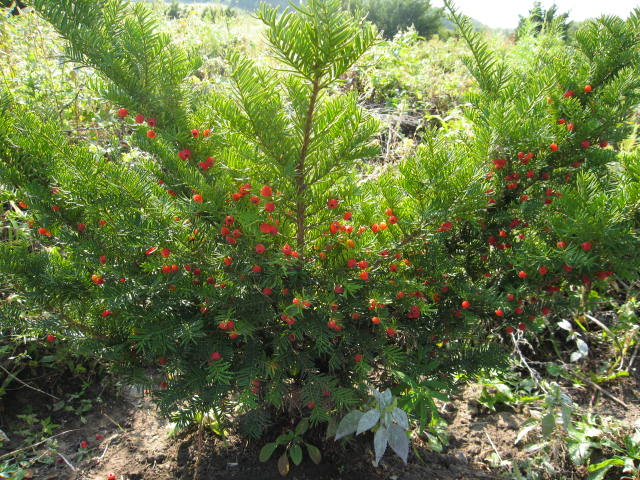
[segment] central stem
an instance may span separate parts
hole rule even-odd
[[[311,140],[312,125],[316,102],[319,94],[320,88],[319,84],[320,78],[316,77],[313,81],[309,106],[305,118],[305,124],[303,134],[303,140],[300,152],[300,156],[296,165],[295,173],[296,189],[296,219],[297,233],[296,237],[297,243],[296,247],[299,254],[300,264],[300,269],[304,258],[305,240],[305,226],[306,204],[304,194],[307,186],[305,180],[305,163],[307,155],[307,151]]]

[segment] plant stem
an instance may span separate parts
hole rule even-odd
[[[311,135],[316,102],[321,88],[319,84],[320,78],[315,76],[312,86],[312,91],[308,109],[306,115],[302,146],[300,152],[300,156],[296,166],[295,176],[296,186],[296,227],[297,233],[296,238],[297,250],[299,254],[299,268],[301,268],[304,258],[305,236],[305,227],[306,203],[304,197],[304,193],[307,186],[305,180],[305,163],[308,149],[311,139]]]

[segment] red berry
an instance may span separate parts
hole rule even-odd
[[[468,300],[464,300],[461,304],[462,308],[467,309],[470,307],[470,302]]]
[[[514,333],[514,329],[511,327],[506,327],[506,329],[505,330],[507,334],[512,334]]]
[[[566,248],[566,242],[562,241],[558,241],[556,245],[558,247],[556,248],[562,249]]]
[[[125,118],[128,114],[128,112],[126,108],[120,108],[117,113],[121,118]]]
[[[372,317],[371,322],[374,324],[380,324],[380,318],[378,317]]]
[[[48,334],[46,338],[46,341],[50,343],[51,343],[55,342],[56,338],[56,336],[52,334]]]
[[[156,137],[156,132],[153,130],[148,130],[146,134],[148,138],[152,139]]]
[[[264,185],[261,189],[260,191],[260,195],[266,197],[270,197],[272,194],[272,189],[270,186],[266,185]]]
[[[202,195],[198,194],[194,194],[192,197],[193,201],[199,204],[201,204],[203,203],[203,199]]]
[[[365,271],[361,271],[360,273],[360,277],[361,279],[367,281],[369,277],[369,273]]]
[[[211,360],[215,361],[219,361],[221,359],[221,355],[218,351],[214,352],[210,355]]]
[[[581,147],[585,149],[589,147],[590,146],[590,142],[587,140],[585,140],[581,142]]]
[[[349,221],[352,217],[352,212],[348,211],[344,213],[343,218],[345,221]]]
[[[262,289],[262,293],[267,296],[273,295],[272,294],[273,292],[271,288],[266,287]]]
[[[134,119],[136,123],[140,124],[144,122],[144,115],[138,113]]]
[[[275,204],[272,202],[266,202],[264,206],[265,211],[269,212],[273,212],[275,208]]]
[[[551,143],[549,146],[550,149],[555,152],[558,150],[558,145],[555,143]]]
[[[584,92],[587,93],[591,92],[592,90],[592,86],[590,85],[586,85],[584,88]]]
[[[102,265],[106,264],[106,256],[103,255],[99,257],[99,261]]]
[[[197,129],[192,129],[191,132],[192,137],[194,138],[198,138],[199,136],[199,130]]]
[[[335,293],[340,294],[342,294],[344,291],[344,289],[342,285],[336,285],[334,288]]]
[[[581,248],[585,251],[589,251],[592,247],[592,245],[590,242],[586,241],[581,244]]]
[[[80,444],[80,448],[85,449],[87,449],[89,445],[88,444],[86,441],[81,441]]]
[[[161,251],[161,255],[166,258],[170,256],[171,252],[168,248],[163,248]]]
[[[495,312],[496,316],[503,317],[504,315],[504,311],[502,309],[499,309],[495,310]]]
[[[260,243],[256,245],[255,250],[258,254],[260,254],[264,253],[266,249],[264,245]]]
[[[99,440],[103,438],[104,437],[100,434],[96,434],[95,436],[96,440]]]
[[[360,362],[362,361],[363,356],[360,354],[356,354],[354,357],[355,362],[359,363]]]
[[[327,203],[328,208],[330,209],[334,209],[338,207],[339,201],[336,199],[329,199]]]
[[[106,309],[104,310],[103,310],[101,314],[103,318],[104,317],[108,317],[111,313],[111,311],[107,309]]]
[[[116,480],[116,474],[114,473],[109,473],[107,476],[107,480]]]
[[[541,266],[538,270],[538,271],[541,275],[545,275],[548,271],[547,267],[543,266]]]
[[[526,278],[527,274],[525,271],[520,271],[519,273],[518,271],[518,276],[522,279]]]

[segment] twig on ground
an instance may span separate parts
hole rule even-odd
[[[30,389],[46,395],[56,400],[60,400],[60,398],[56,396],[37,388],[30,385],[26,383],[17,377],[16,376],[1,365],[0,364],[0,369],[1,369],[14,380]]]
[[[119,424],[108,415],[109,414],[103,413],[104,416],[109,420],[119,429],[124,433],[126,433],[126,430]]]
[[[101,459],[104,458],[105,455],[109,447],[112,440],[118,436],[118,434],[114,434],[106,441],[106,445],[101,456],[100,454],[100,457],[97,458]]]
[[[625,408],[628,408],[628,406],[625,402],[614,396],[599,385],[575,372],[570,373],[581,381],[587,384],[596,389],[601,393]]]
[[[487,431],[484,432],[490,443],[493,449],[497,456],[500,463],[502,464],[503,461],[496,446],[488,433]]]
[[[55,453],[74,471],[78,471],[77,470],[74,466],[63,454],[58,451],[58,452]]]
[[[0,459],[12,456],[20,452],[30,449],[46,442],[52,439],[63,435],[72,432],[78,431],[81,429],[71,429],[73,430],[68,430],[52,436],[45,439],[41,441],[19,449],[13,451],[2,455],[0,455]]]

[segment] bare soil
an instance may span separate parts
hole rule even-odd
[[[95,403],[82,422],[79,415],[52,412],[52,399],[36,391],[24,388],[10,396],[0,413],[0,427],[11,439],[16,438],[10,418],[27,404],[42,418],[50,415],[54,422],[61,425],[56,431],[58,461],[48,465],[37,465],[31,478],[45,480],[106,480],[109,473],[115,473],[118,480],[159,480],[180,479],[207,480],[212,479],[261,480],[280,479],[275,459],[262,464],[257,459],[260,446],[232,435],[224,441],[209,431],[188,431],[170,438],[171,425],[158,414],[149,397],[130,389],[114,394],[96,386],[94,395],[100,394],[106,401]],[[299,467],[293,467],[287,478],[298,480],[366,479],[405,480],[470,480],[510,478],[509,473],[496,464],[496,460],[524,459],[526,455],[522,447],[513,444],[522,423],[531,416],[526,409],[491,412],[477,402],[482,387],[471,385],[446,404],[442,405],[442,412],[449,424],[450,443],[444,453],[433,452],[416,437],[413,441],[414,449],[406,466],[389,450],[377,468],[372,465],[371,438],[355,442],[346,450],[330,440],[322,446],[323,460],[318,466],[305,459]],[[588,410],[626,420],[629,425],[640,418],[640,379],[635,375],[606,388],[612,395],[626,403],[627,409],[594,389],[576,388],[571,391],[572,397]],[[584,478],[584,473],[569,468],[562,471],[566,478],[577,479]],[[0,449],[0,456],[17,446],[9,444]],[[83,440],[89,443],[85,451],[78,447]]]

